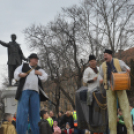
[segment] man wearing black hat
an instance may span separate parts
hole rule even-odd
[[[88,94],[90,94],[91,91],[97,87],[97,80],[99,67],[98,69],[97,64],[96,57],[94,55],[90,55],[89,58],[89,67],[85,69],[83,76],[83,82],[88,84]],[[87,98],[87,104],[90,105],[91,103],[90,98]],[[89,96],[91,95],[87,95]]]
[[[29,64],[25,63],[17,68],[14,73],[14,77],[18,82],[19,80],[18,88],[16,92],[16,96],[15,97],[18,101],[17,115],[16,124],[16,129],[18,134],[26,134],[27,126],[28,114],[29,116],[30,124],[31,126],[32,134],[39,134],[38,122],[40,121],[39,111],[40,107],[40,101],[44,101],[48,99],[43,90],[43,87],[41,81],[45,82],[46,81],[48,76],[47,75],[44,70],[40,68],[37,64],[38,64],[38,58],[37,54],[34,53],[29,56]]]
[[[122,109],[123,113],[123,115],[126,127],[127,127],[127,134],[133,134],[132,123],[132,121],[129,109],[129,104],[126,92],[125,90],[116,91],[112,91],[110,86],[110,82],[111,74],[112,72],[116,73],[121,72],[130,72],[130,68],[121,60],[116,59],[112,57],[112,51],[107,49],[104,52],[104,56],[105,62],[103,62],[99,70],[100,83],[103,83],[104,85],[105,90],[106,88],[107,104],[108,110],[109,122],[110,134],[117,134],[117,97],[118,97],[120,108]]]

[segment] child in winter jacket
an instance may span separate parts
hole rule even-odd
[[[117,124],[117,134],[127,134],[127,129],[125,125],[124,119],[123,118],[121,109],[118,109],[118,113]]]
[[[53,126],[54,133],[52,134],[61,134],[61,130],[58,126],[58,122],[56,121],[54,121]]]
[[[11,114],[9,113],[5,113],[3,122],[1,126],[0,131],[1,133],[0,134],[17,134],[16,130],[13,124],[12,123],[12,118],[13,118]]]
[[[64,131],[65,134],[73,134],[74,130],[75,129],[71,129],[69,123],[66,123],[66,129]]]
[[[47,119],[49,115],[48,115],[47,111],[42,110],[41,112],[40,110],[40,115],[42,119],[40,121],[38,124],[40,130],[40,134],[52,134],[53,133],[52,128],[47,120]]]

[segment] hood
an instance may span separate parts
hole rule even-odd
[[[12,123],[7,121],[5,121],[1,124],[4,125],[12,125]]]

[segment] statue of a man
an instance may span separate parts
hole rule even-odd
[[[27,60],[24,56],[20,46],[21,45],[16,42],[16,38],[17,38],[15,34],[13,34],[12,33],[11,38],[12,41],[8,43],[6,43],[0,40],[0,44],[3,46],[7,47],[8,51],[8,63],[7,61],[8,67],[8,72],[9,82],[9,86],[13,85],[12,84],[12,80],[14,77],[14,72],[17,67],[22,64],[22,60]]]

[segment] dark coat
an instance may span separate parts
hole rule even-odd
[[[58,118],[58,126],[62,127],[60,125],[60,124],[62,116]]]
[[[52,117],[53,121],[57,121],[58,123],[58,119],[54,116]]]
[[[38,124],[40,130],[40,134],[52,134],[52,132],[53,134],[52,129],[47,120],[42,119]]]
[[[61,117],[60,123],[61,129],[63,125],[64,126],[65,126],[67,122],[68,122],[71,128],[74,128],[74,123],[73,116],[69,116],[69,118],[66,114]]]
[[[16,121],[13,120],[12,123],[16,129]]]
[[[19,100],[22,94],[23,87],[25,83],[26,77],[22,78],[21,78],[18,85],[15,97],[16,100]],[[40,79],[38,79],[39,84],[38,82],[39,88],[40,101],[44,101],[48,100],[48,98],[43,89],[43,87],[42,83]],[[23,63],[22,72],[26,73],[27,72],[31,69],[29,66],[29,64],[25,63],[24,65]],[[36,70],[40,69],[39,65],[38,67],[37,65]]]
[[[117,123],[117,134],[127,134],[127,130],[126,126],[119,123]]]

